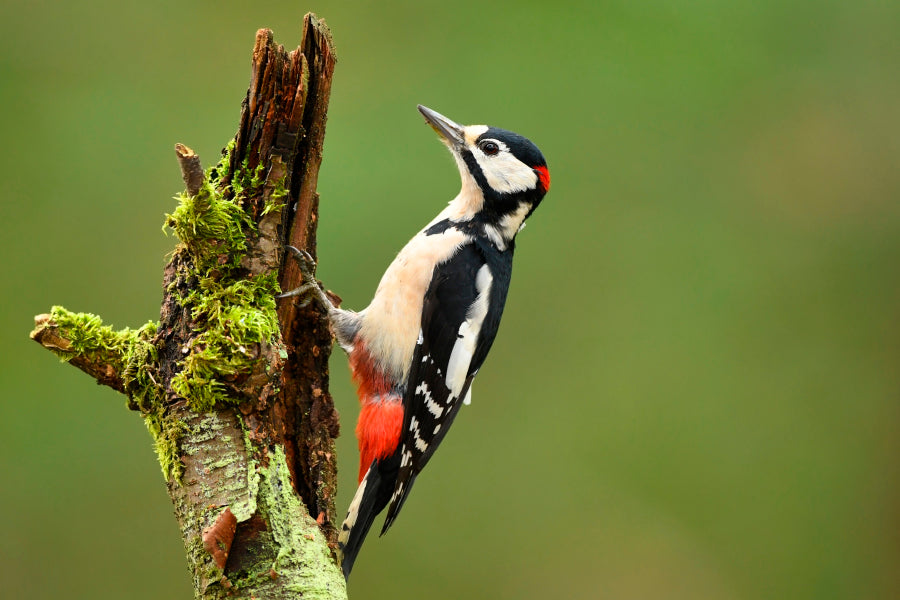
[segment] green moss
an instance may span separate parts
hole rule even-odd
[[[266,172],[265,165],[261,163],[251,170],[247,157],[243,160],[240,169],[231,176],[230,166],[235,144],[233,139],[225,148],[223,157],[219,164],[207,173],[207,177],[213,187],[217,188],[223,197],[228,198],[241,205],[247,198],[258,195],[266,185],[272,185],[271,190],[266,190],[263,209],[261,216],[277,210],[284,206],[284,198],[289,194],[285,186],[285,178],[282,177],[273,182],[268,180],[270,175]]]
[[[199,193],[193,197],[184,192],[176,197],[179,201],[179,205],[172,214],[166,216],[166,225],[173,229],[194,257],[199,267],[211,268],[221,262],[220,257],[236,257],[246,248],[246,231],[254,229],[253,223],[237,203],[220,197],[206,178]]]
[[[231,189],[235,198],[239,198],[246,195],[255,193],[265,182],[264,175],[264,165],[261,163],[251,170],[247,159],[245,158],[238,173],[235,174],[231,182]]]
[[[215,185],[216,182],[226,180],[230,174],[230,166],[234,150],[236,146],[236,141],[232,138],[228,143],[224,149],[223,148],[222,156],[218,164],[209,171],[207,178]]]
[[[249,195],[258,193],[267,184],[263,164],[251,170],[245,160],[237,173],[231,173],[230,183],[220,189],[213,184],[226,181],[234,145],[226,147],[226,155],[216,167],[208,172],[200,191],[195,197],[182,193],[179,205],[166,221],[183,242],[192,259],[191,273],[182,274],[182,280],[190,278],[189,292],[178,300],[190,313],[195,335],[181,364],[181,370],[169,382],[173,391],[185,399],[195,411],[209,410],[218,403],[232,403],[236,400],[229,395],[228,383],[251,371],[258,359],[258,344],[272,342],[279,332],[274,295],[279,292],[276,272],[249,277],[239,263],[247,246],[247,238],[257,233],[255,223],[242,207]],[[278,209],[287,193],[282,178],[275,183],[263,211]],[[177,293],[180,281],[174,281],[169,293]]]
[[[182,369],[171,381],[170,385],[177,394],[187,399],[194,410],[208,410],[218,402],[231,403],[224,380],[249,371],[258,359],[255,349],[256,344],[273,341],[279,330],[274,294],[278,292],[277,273],[271,272],[254,277],[228,282],[208,276],[202,277],[188,295],[180,300],[182,305],[190,310],[197,334],[189,348],[189,353],[182,363]]]
[[[136,331],[128,328],[118,331],[109,326],[103,325],[101,317],[88,313],[74,313],[60,306],[52,306],[51,311],[51,320],[58,328],[60,334],[71,342],[67,350],[56,349],[62,360],[68,360],[77,355],[82,355],[94,361],[110,364],[120,372],[134,351],[133,346],[140,344],[150,345],[149,340],[156,332],[157,324],[151,321]]]
[[[284,206],[284,198],[288,195],[288,191],[284,185],[284,180],[280,179],[276,184],[270,196],[266,199],[262,213],[262,216],[274,211],[279,210]]]
[[[160,404],[163,392],[162,386],[155,380],[153,374],[158,358],[157,348],[148,340],[156,334],[157,324],[152,322],[138,330],[135,342],[129,345],[124,355],[124,367],[120,372],[129,400],[129,406],[145,412]]]
[[[57,350],[63,360],[70,360],[76,356],[83,356],[90,361],[110,365],[121,377],[130,408],[141,411],[148,429],[154,439],[158,459],[164,475],[168,479],[179,479],[183,469],[180,459],[179,443],[185,431],[185,425],[178,420],[164,416],[163,388],[154,378],[154,371],[158,357],[157,350],[152,341],[157,331],[157,323],[149,322],[137,330],[127,328],[117,331],[103,323],[99,316],[87,313],[73,313],[59,306],[51,308],[51,320],[57,327],[61,336],[69,340],[71,344],[67,351]]]
[[[155,447],[162,472],[167,481],[180,481],[185,467],[180,459],[180,442],[187,431],[187,426],[178,419],[166,416],[160,404],[155,406],[160,409],[144,414],[144,422],[155,443]]]
[[[157,360],[157,350],[151,341],[157,331],[157,324],[151,321],[135,331],[129,328],[116,331],[103,323],[101,317],[88,313],[72,313],[59,305],[51,308],[51,321],[56,325],[61,336],[71,342],[66,350],[56,349],[62,360],[70,360],[76,356],[83,356],[91,362],[110,365],[121,376],[126,393],[134,404],[133,408],[149,407],[161,394],[162,389],[153,378],[151,371]]]

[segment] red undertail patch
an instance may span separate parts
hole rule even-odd
[[[372,358],[364,344],[357,342],[349,358],[352,376],[357,386],[357,391],[361,406],[361,410],[356,430],[360,453],[359,481],[364,477],[373,460],[387,458],[395,451],[399,442],[403,419],[402,399],[393,393],[394,389],[390,379]]]
[[[400,398],[396,396],[383,401],[363,402],[362,408],[356,430],[359,445],[360,457],[359,482],[364,477],[373,460],[387,458],[395,451],[399,442],[403,419],[403,407]]]

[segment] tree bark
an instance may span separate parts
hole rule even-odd
[[[316,188],[335,56],[330,31],[311,13],[305,17],[300,47],[289,53],[274,43],[270,30],[259,30],[253,52],[251,80],[235,139],[227,145],[219,164],[204,173],[198,155],[180,143],[175,148],[186,187],[179,205],[166,221],[181,240],[164,272],[164,295],[159,322],[116,332],[95,316],[54,307],[50,313],[37,316],[32,338],[106,385],[128,395],[130,408],[140,411],[153,438],[183,537],[197,598],[346,598],[345,582],[334,559],[336,536],[334,501],[336,473],[334,439],[338,434],[338,417],[328,390],[328,360],[333,342],[326,315],[314,302],[304,308],[292,299],[275,301],[274,294],[300,285],[300,271],[283,256],[286,242],[316,254],[317,197]]]

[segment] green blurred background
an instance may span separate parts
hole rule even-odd
[[[692,1],[551,3],[458,1],[431,6],[418,2],[4,2],[0,7],[0,118],[3,239],[0,390],[0,595],[6,598],[190,598],[191,590],[178,532],[147,432],[122,399],[27,339],[33,316],[55,304],[96,313],[115,326],[137,326],[159,315],[161,269],[175,241],[159,228],[182,186],[172,146],[184,141],[211,164],[235,131],[256,28],[269,26],[285,46],[296,46],[303,12],[315,10],[333,28],[339,55],[321,175],[320,277],[354,309],[366,305],[384,268],[402,244],[457,192],[453,162],[414,108],[420,102],[464,123],[488,123],[522,132],[543,148],[553,174],[553,189],[519,240],[516,271],[500,336],[466,408],[389,535],[365,545],[350,585],[353,598],[875,599],[900,597],[900,372],[900,77],[900,4],[894,2]],[[343,419],[339,508],[343,510],[355,489],[355,398],[342,354],[334,355],[332,390]]]

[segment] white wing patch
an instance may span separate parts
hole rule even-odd
[[[469,309],[466,320],[459,327],[457,340],[452,350],[447,369],[446,383],[452,398],[458,398],[462,391],[476,346],[480,331],[488,310],[490,292],[493,278],[487,265],[483,265],[479,270],[476,276],[476,289],[478,293],[475,301]]]

